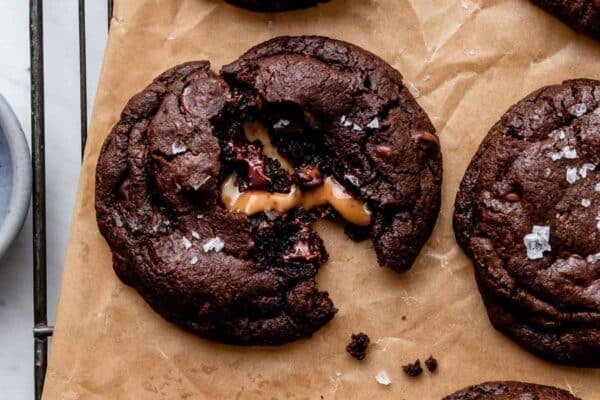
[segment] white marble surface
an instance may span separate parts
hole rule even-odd
[[[77,0],[50,0],[44,2],[44,23],[46,102],[46,153],[48,288],[48,308],[50,323],[54,322],[64,256],[80,164],[78,24]],[[32,327],[33,323],[32,288],[32,240],[31,214],[23,230],[5,257],[0,260],[0,397],[7,399],[33,399],[33,350]],[[29,36],[28,0],[0,0],[0,91],[13,107],[29,139],[30,132]],[[90,112],[106,38],[106,1],[102,0],[87,1],[88,99]]]

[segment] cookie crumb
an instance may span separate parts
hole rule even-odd
[[[405,374],[411,377],[417,377],[422,374],[423,370],[421,366],[420,361],[418,358],[414,363],[402,366],[402,368]]]
[[[389,386],[392,382],[389,376],[386,371],[379,371],[375,376],[375,380],[380,384],[385,386]]]
[[[346,347],[346,351],[353,357],[358,360],[363,360],[366,356],[367,349],[369,345],[370,341],[369,336],[364,333],[360,332],[360,333],[351,335],[351,341]]]
[[[432,356],[430,356],[425,362],[426,368],[427,368],[429,372],[434,372],[437,370],[438,366],[438,361]]]

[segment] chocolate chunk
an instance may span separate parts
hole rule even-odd
[[[346,350],[351,356],[358,360],[362,360],[366,357],[367,349],[370,343],[370,338],[366,334],[361,332],[361,333],[351,335],[351,342],[347,345]]]
[[[314,188],[322,185],[324,181],[318,167],[309,165],[304,165],[295,170],[295,174],[296,180],[300,186],[303,190]]]

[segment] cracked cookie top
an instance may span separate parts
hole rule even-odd
[[[493,325],[530,350],[546,358],[569,364],[599,366],[600,354],[600,173],[600,82],[582,79],[540,89],[513,106],[490,131],[466,171],[455,204],[454,227],[458,242],[474,261],[478,283]]]
[[[154,309],[170,321],[206,338],[234,344],[280,344],[310,335],[333,317],[336,310],[327,293],[316,289],[315,274],[328,257],[323,243],[310,226],[317,217],[346,221],[348,234],[355,240],[372,238],[379,263],[400,272],[409,268],[430,234],[440,207],[441,159],[438,140],[429,119],[402,84],[402,75],[377,57],[353,45],[321,37],[281,37],[256,46],[232,64],[223,67],[219,75],[211,72],[208,62],[191,62],[168,70],[128,103],[119,121],[106,140],[97,165],[96,204],[98,225],[113,251],[114,269],[124,282],[135,287]],[[281,158],[267,156],[263,142],[249,139],[245,127],[249,122],[263,125]]]

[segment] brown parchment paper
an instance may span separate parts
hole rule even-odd
[[[456,245],[450,224],[454,197],[465,168],[484,135],[508,107],[538,87],[577,77],[600,78],[600,44],[577,34],[524,0],[335,0],[316,8],[281,14],[258,14],[228,6],[220,0],[119,0],[116,5],[79,188],[47,378],[44,399],[413,399],[436,400],[462,387],[487,380],[515,379],[564,387],[586,400],[600,399],[600,370],[563,367],[539,360],[491,328],[475,284],[471,264]],[[243,348],[212,343],[183,332],[154,313],[134,290],[123,285],[113,273],[109,249],[96,227],[94,207],[94,173],[100,146],[127,100],[163,70],[186,60],[210,59],[215,71],[261,41],[284,34],[319,34],[350,41],[382,57],[402,73],[439,131],[444,159],[443,207],[434,233],[410,272],[400,275],[377,267],[371,244],[356,244],[347,239],[339,226],[322,222],[317,225],[331,256],[317,277],[321,288],[329,291],[340,313],[310,339],[275,348]],[[440,360],[439,372],[412,379],[402,374],[401,365],[432,354]],[[356,362],[344,350],[351,332],[367,331],[373,343],[366,361]],[[393,381],[388,388],[377,384],[373,375],[385,369]]]

